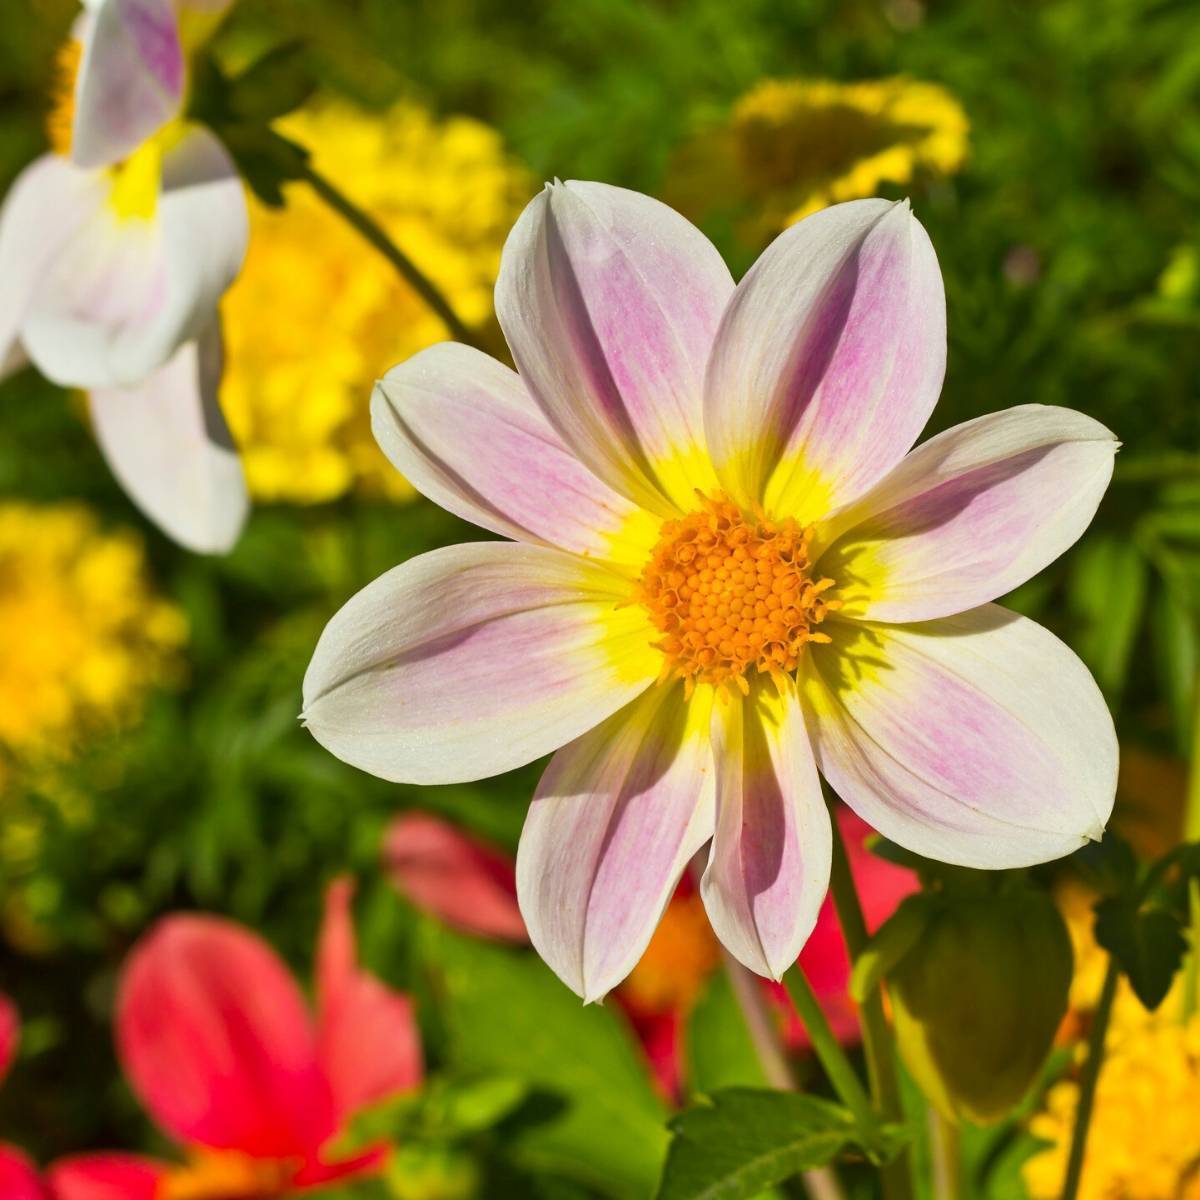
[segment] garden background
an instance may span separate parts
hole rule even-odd
[[[392,565],[435,546],[482,536],[400,486],[370,442],[365,410],[374,378],[444,333],[371,250],[295,183],[278,212],[256,201],[247,271],[224,304],[230,364],[223,402],[243,446],[256,510],[229,557],[201,558],[175,547],[136,513],[97,454],[78,399],[25,370],[0,386],[0,984],[24,1017],[21,1055],[0,1092],[0,1134],[42,1160],[95,1146],[164,1151],[118,1070],[110,1033],[115,983],[125,952],[160,913],[195,908],[224,913],[256,929],[307,979],[326,882],[353,873],[362,958],[376,974],[417,997],[432,1085],[385,1116],[403,1143],[388,1177],[353,1192],[423,1199],[478,1196],[648,1197],[662,1164],[665,1111],[619,1005],[583,1009],[531,952],[451,932],[398,895],[382,862],[386,828],[405,809],[433,811],[511,852],[541,765],[483,784],[422,789],[388,785],[333,760],[299,726],[300,681],[322,626],[347,597]],[[1086,659],[1113,706],[1124,755],[1117,825],[1147,857],[1178,840],[1193,742],[1200,545],[1200,15],[1189,0],[890,1],[564,0],[538,4],[491,0],[242,0],[219,36],[215,56],[231,72],[294,40],[320,89],[280,127],[313,151],[315,165],[380,222],[501,354],[489,297],[504,233],[544,178],[598,179],[664,196],[699,221],[740,275],[771,231],[804,208],[860,194],[909,195],[937,250],[947,289],[950,364],[931,431],[1017,403],[1063,404],[1095,416],[1123,440],[1114,483],[1085,539],[1008,603],[1044,622]],[[59,54],[77,7],[70,0],[3,0],[0,45],[0,186],[44,149]],[[739,1080],[737,1016],[683,948],[694,1040],[694,1082]],[[981,1195],[1021,1195],[1020,1163],[1036,1145],[1024,1121],[990,1135],[971,1177]],[[890,117],[883,94],[824,86],[897,79],[911,108]]]

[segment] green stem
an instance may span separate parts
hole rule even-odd
[[[1108,963],[1100,997],[1089,1035],[1087,1056],[1079,1086],[1079,1098],[1062,1195],[1062,1200],[1076,1200],[1084,1163],[1088,1133],[1098,1081],[1104,1057],[1106,1036],[1119,977],[1119,969],[1115,960],[1110,957]]]
[[[961,1193],[961,1164],[959,1130],[931,1106],[928,1111],[930,1140],[933,1166],[933,1194],[940,1200],[958,1200]]]
[[[306,182],[320,198],[336,212],[391,264],[405,281],[438,316],[454,339],[479,349],[479,342],[458,316],[437,287],[390,238],[379,224],[308,164],[304,163],[296,168],[298,176]]]
[[[891,1035],[883,1007],[882,991],[878,987],[863,1002],[859,1011],[864,1056],[866,1060],[871,1092],[884,1119],[890,1122],[903,1122],[903,1114]],[[868,935],[864,917],[835,812],[831,811],[832,841],[831,891],[851,963],[855,962],[867,943]],[[912,1193],[910,1153],[904,1149],[897,1158],[883,1167],[881,1173],[886,1200],[910,1200]]]
[[[879,1121],[870,1099],[832,1030],[825,1015],[802,970],[798,964],[789,969],[784,976],[784,984],[806,1030],[814,1050],[837,1094],[853,1115],[865,1137],[869,1138],[878,1131]]]

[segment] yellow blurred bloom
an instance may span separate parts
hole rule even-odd
[[[677,153],[664,190],[668,201],[698,221],[720,212],[734,218],[743,241],[757,246],[806,215],[831,204],[874,195],[882,184],[908,185],[921,173],[951,174],[960,168],[967,154],[969,125],[965,112],[948,90],[936,84],[897,77],[848,84],[824,80],[765,80],[740,98],[725,123],[699,133]]]
[[[1123,979],[1115,999],[1092,1119],[1078,1200],[1200,1200],[1200,1016],[1183,1025],[1178,1019],[1180,1000],[1178,987],[1153,1014],[1146,1011]],[[1026,1162],[1022,1175],[1031,1200],[1057,1200],[1061,1193],[1078,1101],[1078,1083],[1066,1078],[1048,1091],[1043,1110],[1031,1121],[1031,1132],[1051,1144]],[[1075,884],[1059,893],[1076,952],[1076,970],[1071,995],[1075,1034],[1081,1035],[1099,996],[1107,958],[1091,936],[1091,907],[1095,897]]]
[[[131,531],[102,531],[94,515],[81,505],[38,506],[12,502],[0,504],[0,759],[25,763],[68,758],[86,736],[119,726],[137,715],[148,688],[170,680],[179,670],[179,651],[188,634],[182,613],[152,592],[146,577],[145,555],[140,539]]]
[[[402,499],[413,490],[386,463],[370,435],[368,404],[373,383],[395,364],[448,335],[443,326],[376,251],[303,185],[292,185],[284,209],[273,210],[252,199],[250,247],[243,274],[224,300],[228,362],[221,403],[240,446],[252,493],[262,500],[317,504],[353,491]],[[508,154],[497,131],[464,116],[438,120],[414,103],[403,103],[380,115],[339,102],[298,113],[279,123],[281,132],[313,151],[313,165],[384,226],[471,328],[486,326],[492,315],[492,291],[504,238],[532,191],[529,176]]]

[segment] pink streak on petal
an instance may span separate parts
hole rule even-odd
[[[132,1086],[156,1121],[181,1141],[263,1157],[304,1158],[313,1153],[337,1128],[332,1097],[318,1066],[314,1032],[300,991],[282,961],[261,939],[233,922],[209,916],[180,915],[164,918],[135,948],[126,963],[119,991],[117,1011],[117,1048]]]
[[[329,1162],[319,1158],[307,1161],[290,1182],[291,1189],[296,1191],[323,1188],[334,1182],[347,1181],[376,1175],[384,1168],[391,1150],[391,1145],[376,1145],[367,1148],[348,1159]]]
[[[318,946],[318,1054],[332,1094],[338,1121],[343,1124],[361,1108],[413,1088],[421,1081],[423,1071],[420,1041],[410,998],[392,990],[359,967],[350,906],[354,888],[352,880],[343,878],[334,881],[327,889],[324,918]]]
[[[533,945],[564,983],[589,1002],[600,999],[629,973],[643,953],[686,864],[712,833],[712,759],[707,739],[698,733],[678,686],[663,686],[647,693],[595,729],[559,751],[546,769],[525,822],[517,855],[518,896]]]
[[[517,904],[514,866],[510,858],[434,815],[414,812],[397,817],[388,828],[383,849],[384,870],[395,887],[417,907],[462,930],[497,939],[522,943],[528,942],[528,934]]]
[[[56,1200],[157,1200],[160,1182],[169,1168],[166,1164],[127,1154],[113,1152],[78,1155],[59,1160],[47,1169],[46,1176],[49,1196]],[[0,1192],[7,1199],[7,1193]]]
[[[371,407],[374,436],[393,464],[422,493],[454,514],[504,536],[604,558],[613,552],[611,536],[636,515],[636,507],[605,485],[569,450],[514,371],[476,350],[444,342],[421,352],[391,370],[377,386]]]

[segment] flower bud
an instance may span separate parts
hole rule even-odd
[[[1027,886],[991,895],[930,894],[912,898],[925,909],[919,935],[887,973],[899,1050],[907,1068],[930,1101],[948,1118],[987,1123],[1003,1117],[1026,1093],[1044,1062],[1066,1009],[1073,959],[1069,934],[1050,896]]]

